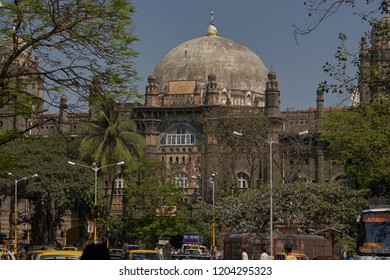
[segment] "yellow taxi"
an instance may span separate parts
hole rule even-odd
[[[40,256],[42,253],[47,251],[48,250],[40,249],[36,249],[38,250],[33,250],[26,253],[26,260],[38,260]]]
[[[15,253],[10,252],[8,253],[0,252],[0,260],[16,260],[16,258],[14,254]]]
[[[162,258],[158,252],[154,250],[129,250],[125,255],[125,260],[162,260]]]
[[[296,251],[292,251],[292,255],[296,257],[297,260],[308,260],[308,257],[306,255],[301,252]],[[286,260],[286,254],[284,252],[280,252],[275,255],[274,260]]]
[[[83,252],[81,251],[61,250],[48,250],[40,254],[39,259],[40,260],[79,260],[81,257]]]
[[[62,247],[62,250],[73,251],[78,251],[78,248],[77,247],[69,246],[66,246]]]
[[[13,252],[12,252],[5,247],[4,246],[0,246],[0,259],[3,260],[15,260],[15,256],[14,256]]]

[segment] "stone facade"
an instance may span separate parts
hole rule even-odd
[[[343,173],[343,169],[326,159],[323,143],[317,141],[320,131],[318,121],[324,111],[346,109],[344,108],[324,108],[324,94],[321,88],[313,91],[313,102],[316,97],[316,107],[298,111],[280,111],[280,100],[284,94],[279,88],[276,72],[267,70],[259,57],[252,51],[238,43],[218,36],[218,31],[212,21],[206,36],[190,40],[176,47],[163,58],[148,78],[148,83],[145,90],[145,104],[118,104],[119,109],[123,115],[133,119],[137,123],[140,133],[145,137],[148,144],[146,152],[148,156],[167,164],[176,183],[183,187],[188,202],[200,199],[211,202],[212,198],[212,187],[216,187],[216,192],[225,191],[228,184],[231,192],[236,188],[249,188],[268,184],[271,180],[276,184],[302,180],[319,183],[335,180]],[[60,112],[53,114],[43,114],[25,119],[7,114],[6,108],[1,111],[1,129],[19,128],[36,135],[48,135],[59,130],[76,136],[79,123],[92,118],[90,113],[68,113],[67,96],[61,96]],[[223,117],[222,112],[229,112],[226,123],[233,119],[247,120],[250,114],[258,116],[266,121],[267,125],[252,132],[259,139],[233,155],[231,147],[221,145],[233,132],[226,129],[226,137],[217,137],[210,132],[210,125]],[[381,63],[384,67],[389,63],[388,44],[383,40],[374,39],[371,50],[363,41],[361,51],[361,76],[359,89],[362,103],[368,103],[376,83],[369,82],[369,70],[373,63]],[[10,197],[1,196],[1,231],[10,232],[9,215],[12,201]],[[113,215],[122,215],[123,178],[119,177],[113,203]],[[42,98],[43,82],[39,81],[30,89],[32,94]],[[301,147],[300,157],[288,153],[292,144]],[[104,182],[102,188],[105,195],[110,195],[111,191]],[[28,202],[20,200],[20,209]],[[271,179],[270,176],[271,159],[273,164]],[[43,124],[33,128],[34,122]],[[248,125],[242,120],[242,126]],[[247,161],[250,156],[252,162]],[[271,158],[269,153],[272,147]]]

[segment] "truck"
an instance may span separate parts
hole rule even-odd
[[[385,208],[375,208],[363,210],[357,219],[357,237],[356,254],[354,255],[354,259],[363,260],[390,260],[390,206]]]

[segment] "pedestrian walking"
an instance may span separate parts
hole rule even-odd
[[[285,249],[286,259],[287,260],[297,260],[295,256],[292,253],[292,246],[288,244],[286,244],[284,248]]]
[[[264,247],[263,250],[263,251],[261,255],[260,256],[260,260],[268,260],[269,255],[267,253]]]
[[[248,260],[248,255],[245,250],[245,248],[243,248],[242,251],[242,260]]]

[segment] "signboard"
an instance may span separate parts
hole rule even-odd
[[[156,209],[156,216],[161,217],[159,216],[172,217],[176,216],[176,212],[177,210],[176,206],[161,206],[161,207]]]
[[[93,222],[89,222],[88,225],[87,232],[89,233],[93,233],[94,231],[94,223]]]
[[[169,82],[168,83],[168,93],[171,94],[189,94],[194,93],[195,87],[195,81],[173,81]]]
[[[186,233],[185,235],[184,233],[183,243],[196,243],[198,244],[203,243],[203,235],[195,233]]]

